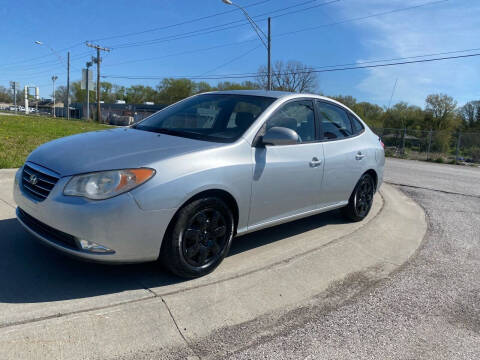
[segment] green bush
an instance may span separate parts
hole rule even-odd
[[[470,152],[471,152],[471,156],[473,161],[476,162],[480,162],[480,147],[475,147],[473,148],[472,148]]]

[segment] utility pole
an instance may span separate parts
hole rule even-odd
[[[14,103],[14,111],[16,115],[17,113],[17,88],[19,85],[19,83],[15,81],[10,81],[10,84],[13,91]]]
[[[51,79],[52,79],[53,87],[53,106],[52,111],[54,119],[56,117],[55,110],[55,82],[58,78],[58,76],[54,75],[53,75]]]
[[[17,114],[17,89],[16,91],[17,86],[17,82],[14,82],[14,86],[13,84],[14,90],[14,102],[15,114]]]
[[[92,66],[93,62],[92,63],[91,61],[86,63],[86,69],[87,67],[86,76],[86,97],[87,103],[86,118],[88,122],[90,118],[89,97],[89,86],[90,88],[89,81],[89,76],[90,70],[88,69]]]
[[[110,49],[97,45],[91,44],[87,42],[86,46],[97,49],[97,56],[95,60],[95,62],[97,65],[97,120],[100,124],[101,120],[101,115],[100,96],[100,64],[101,62],[100,51],[110,52]]]
[[[272,18],[268,17],[268,37],[267,41],[268,49],[267,48],[268,56],[268,66],[267,64],[268,72],[268,83],[267,88],[268,90],[272,90],[272,81],[271,62],[271,19]]]
[[[39,115],[38,110],[39,94],[39,87],[37,86],[35,87],[35,91],[36,107],[36,112],[37,116]]]
[[[70,53],[68,50],[67,55],[67,120],[70,120]]]
[[[271,17],[268,18],[268,36],[265,33],[251,17],[243,7],[237,4],[231,0],[222,0],[223,3],[234,6],[241,10],[245,16],[262,43],[267,50],[267,90],[272,90],[272,84],[271,63]]]
[[[25,85],[24,90],[24,100],[25,110],[25,114],[29,114],[29,110],[28,97],[29,86],[27,85]]]

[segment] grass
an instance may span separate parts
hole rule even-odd
[[[107,129],[110,126],[77,120],[68,120],[39,116],[5,115],[0,113],[0,169],[5,168],[14,168],[19,167],[24,163],[27,155],[40,145],[44,143],[58,138],[80,133],[97,130]]]

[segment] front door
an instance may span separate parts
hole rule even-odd
[[[323,146],[317,139],[314,108],[312,100],[295,100],[282,105],[266,122],[265,131],[274,126],[290,128],[298,133],[300,140],[298,144],[290,145],[257,147],[252,149],[252,154],[254,165],[252,188],[252,196],[249,223],[249,228],[251,228],[316,209],[320,199],[320,192],[323,173]]]

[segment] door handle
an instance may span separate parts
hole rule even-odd
[[[363,154],[360,150],[356,155],[356,157],[355,155],[356,160],[362,160],[365,156],[366,158],[366,154]]]
[[[310,167],[317,167],[321,165],[322,164],[322,160],[320,160],[316,157],[313,157],[311,161],[309,163]]]

